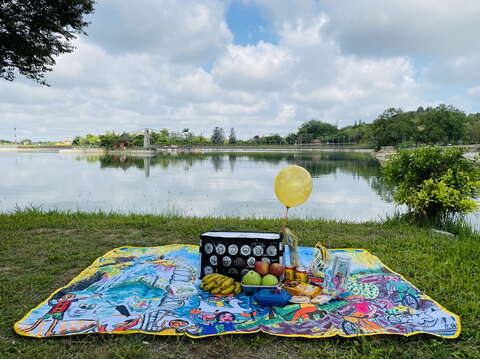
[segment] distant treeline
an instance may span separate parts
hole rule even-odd
[[[453,106],[441,105],[435,107],[419,108],[415,111],[403,111],[402,109],[388,108],[371,123],[359,121],[354,124],[340,128],[334,125],[314,119],[305,122],[296,131],[284,137],[276,133],[265,136],[258,135],[246,140],[237,139],[235,128],[231,128],[227,137],[223,128],[215,127],[210,138],[196,135],[187,128],[179,132],[172,131],[165,129],[150,132],[150,144],[156,145],[255,145],[356,144],[370,147],[391,146],[410,146],[424,144],[464,144],[480,142],[480,113],[468,115]],[[72,144],[83,146],[100,146],[112,148],[120,144],[136,147],[143,147],[144,137],[143,133],[131,134],[110,132],[99,136],[89,134],[83,137],[77,135]]]

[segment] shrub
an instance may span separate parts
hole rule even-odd
[[[382,175],[387,183],[394,186],[393,199],[399,204],[408,206],[409,212],[416,216],[442,220],[455,215],[462,215],[475,211],[478,206],[474,199],[480,195],[480,170],[475,161],[463,158],[463,148],[453,147],[443,150],[439,147],[426,147],[412,150],[404,150],[391,157],[382,170]]]

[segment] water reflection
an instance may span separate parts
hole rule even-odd
[[[177,168],[187,171],[196,164],[200,164],[210,161],[214,170],[217,172],[225,170],[227,161],[231,172],[234,172],[237,160],[263,164],[277,165],[281,163],[298,165],[307,169],[314,178],[333,173],[339,170],[365,178],[377,176],[380,166],[378,162],[370,154],[347,152],[295,153],[275,153],[271,152],[261,153],[248,152],[244,153],[218,153],[192,154],[188,153],[174,154],[161,154],[154,156],[129,156],[121,154],[116,154],[88,156],[79,156],[76,160],[85,160],[89,162],[100,162],[100,168],[120,168],[124,170],[134,168],[143,170],[147,168],[150,173],[150,167]],[[145,177],[149,176],[145,170]]]
[[[386,202],[392,202],[392,188],[378,177],[380,165],[373,157],[366,153],[344,152],[296,153],[249,152],[243,153],[209,153],[197,154],[185,153],[161,154],[154,156],[131,156],[111,154],[112,155],[79,157],[91,162],[100,162],[100,168],[121,168],[125,171],[130,168],[136,168],[144,171],[145,177],[150,177],[150,167],[160,167],[164,169],[171,167],[188,171],[196,164],[210,161],[215,172],[226,170],[227,161],[231,173],[235,171],[237,160],[276,165],[283,164],[295,164],[306,168],[314,178],[331,174],[340,171],[350,174],[354,177],[360,177],[366,180],[372,189]]]
[[[174,210],[188,216],[238,216],[279,217],[283,215],[283,209],[273,193],[273,181],[279,170],[290,163],[305,167],[314,179],[314,190],[309,201],[291,211],[291,217],[339,219],[359,221],[380,219],[395,211],[388,188],[378,179],[380,164],[368,154],[360,153],[336,152],[305,153],[271,152],[218,153],[208,152],[197,154],[178,153],[152,156],[100,155],[83,155],[44,153],[12,153],[0,156],[0,166],[7,169],[0,185],[0,211],[12,211],[15,207],[40,206],[45,209],[51,208],[88,211],[102,210],[129,213],[162,213]],[[15,169],[15,160],[20,164]]]

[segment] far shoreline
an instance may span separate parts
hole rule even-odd
[[[319,146],[317,145],[304,145],[300,146],[296,145],[244,146],[233,146],[229,145],[219,146],[179,146],[173,145],[148,149],[139,148],[129,149],[120,149],[112,150],[99,147],[83,147],[67,145],[63,146],[47,145],[0,145],[0,152],[23,152],[50,153],[73,154],[92,154],[101,155],[105,154],[129,156],[154,156],[158,154],[197,153],[228,152],[240,152],[244,153],[253,152],[347,152],[368,153],[382,164],[391,156],[399,151],[392,146],[386,146],[377,151],[373,148],[368,146],[328,145]],[[474,144],[470,145],[460,145],[465,151],[464,157],[475,160],[480,148],[480,144]]]

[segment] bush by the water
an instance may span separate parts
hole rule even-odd
[[[463,215],[475,211],[478,207],[475,200],[480,194],[480,168],[474,161],[463,157],[463,148],[454,147],[444,150],[439,147],[426,147],[412,150],[404,150],[393,156],[385,165],[383,169],[383,178],[391,185],[395,187],[393,198],[399,204],[407,206],[410,213],[414,214],[417,218],[422,217],[443,220],[455,215]]]

